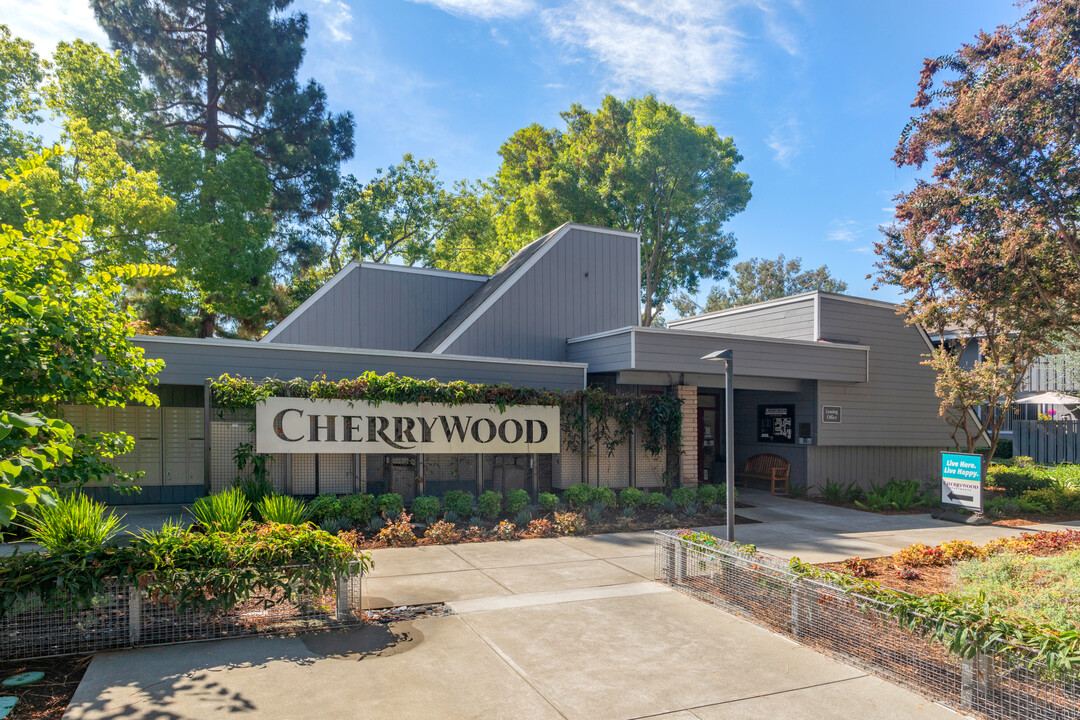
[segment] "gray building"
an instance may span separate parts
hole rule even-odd
[[[145,470],[142,495],[126,497],[131,502],[186,502],[209,489],[226,488],[236,476],[233,451],[250,437],[250,419],[213,408],[204,389],[206,380],[226,373],[257,378],[351,378],[367,371],[417,377],[561,389],[600,385],[616,393],[675,393],[684,400],[683,445],[675,466],[683,486],[723,478],[724,364],[701,359],[720,348],[734,351],[735,464],[762,453],[783,456],[791,465],[791,484],[816,488],[829,480],[866,484],[896,477],[929,481],[937,476],[939,450],[951,445],[948,429],[938,416],[933,372],[920,362],[930,343],[924,332],[906,325],[889,303],[818,292],[673,321],[668,328],[640,327],[640,243],[637,234],[568,223],[526,246],[492,277],[364,262],[348,265],[259,342],[139,336],[135,340],[149,356],[164,359],[159,408],[71,408],[69,417],[84,428],[124,430],[136,438],[137,450],[120,461],[125,470]],[[280,489],[297,494],[393,490],[409,495],[423,476],[427,493],[456,487],[509,489],[533,482],[542,489],[565,487],[583,481],[595,485],[653,487],[661,486],[669,458],[651,456],[629,442],[612,453],[594,448],[586,455],[569,450],[540,458],[481,455],[458,456],[292,455],[275,458],[270,473]],[[104,487],[96,491],[114,501],[125,500]]]

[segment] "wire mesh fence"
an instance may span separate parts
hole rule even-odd
[[[1018,661],[1013,654],[989,653],[965,659],[949,651],[943,644],[903,629],[881,604],[870,598],[851,594],[833,585],[801,577],[790,571],[785,559],[760,553],[745,552],[735,545],[718,540],[715,545],[703,545],[681,538],[676,530],[655,532],[655,580],[741,616],[814,649],[909,688],[953,708],[995,720],[1080,720],[1080,674],[1051,675],[1042,664]]]
[[[58,609],[47,608],[37,599],[24,600],[0,617],[0,657],[7,659],[25,659],[86,653],[104,650],[190,642],[265,634],[278,634],[356,625],[362,622],[360,564],[355,562],[350,573],[338,577],[334,588],[318,593],[301,590],[286,600],[280,591],[257,593],[240,603],[219,611],[179,608],[166,597],[151,597],[143,590],[115,579],[107,581],[103,590],[89,599],[72,597]]]

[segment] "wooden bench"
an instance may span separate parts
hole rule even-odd
[[[751,457],[746,461],[744,469],[740,472],[736,472],[736,477],[741,479],[745,488],[748,479],[754,479],[770,481],[772,494],[776,494],[779,487],[785,492],[789,492],[790,464],[786,459],[774,454],[759,454]]]

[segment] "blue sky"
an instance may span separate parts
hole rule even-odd
[[[754,186],[750,206],[729,225],[738,238],[739,258],[801,256],[807,266],[828,265],[853,294],[895,300],[892,288],[871,292],[872,247],[880,225],[889,221],[895,193],[911,186],[915,174],[892,165],[891,152],[909,116],[923,57],[950,53],[980,30],[1015,22],[1022,13],[1008,0],[906,0],[902,2],[754,0],[587,0],[560,2],[541,0],[298,0],[294,7],[310,14],[311,28],[303,72],[326,85],[334,109],[352,111],[357,119],[357,154],[345,169],[364,181],[408,152],[437,161],[443,181],[491,176],[498,166],[498,146],[516,130],[534,122],[559,127],[558,113],[576,102],[594,109],[606,92],[625,98],[652,92],[734,139]],[[75,37],[103,40],[86,5],[76,0],[0,0],[0,19],[48,53],[57,40]]]

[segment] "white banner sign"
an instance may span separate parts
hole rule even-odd
[[[409,404],[382,403],[377,405],[362,401],[307,399],[273,397],[259,403],[256,408],[256,451],[260,453],[372,453],[395,454],[438,453],[560,453],[560,409],[556,406],[509,406],[502,412],[497,405],[471,404],[451,406],[427,403]]]

